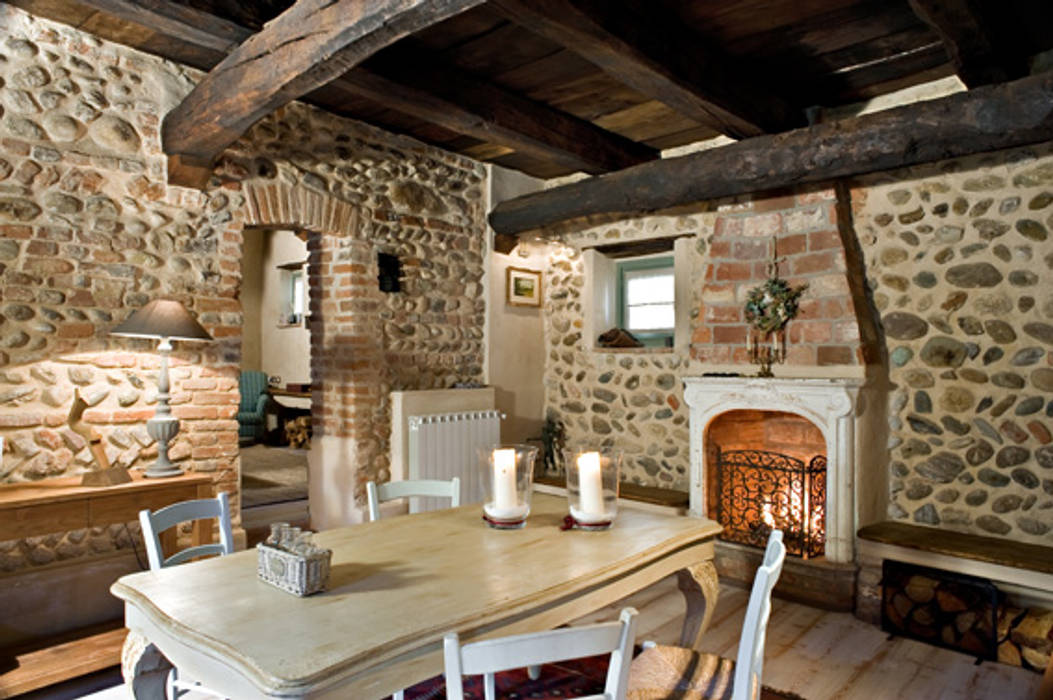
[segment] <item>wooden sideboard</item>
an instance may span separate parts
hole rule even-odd
[[[157,509],[179,501],[211,497],[213,493],[212,477],[206,474],[190,474],[160,479],[147,479],[133,472],[131,483],[100,487],[80,486],[80,477],[53,479],[36,482],[0,485],[0,541],[135,521],[142,508]],[[10,697],[120,664],[120,650],[126,634],[126,629],[103,623],[87,629],[67,633],[16,649],[0,649],[0,698]],[[192,536],[195,544],[212,540],[212,521],[195,521]],[[176,529],[170,529],[161,535],[162,545],[166,551],[173,551]]]
[[[137,473],[132,473],[132,482],[102,487],[80,486],[80,476],[24,483],[0,485],[0,541],[126,522],[136,521],[140,510],[147,508],[152,510],[180,501],[211,497],[213,493],[212,477],[206,474],[185,474],[175,477],[148,479]],[[205,538],[210,537],[211,522],[199,521]],[[194,539],[200,534],[195,531]]]

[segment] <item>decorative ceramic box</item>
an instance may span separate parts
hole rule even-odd
[[[329,579],[331,558],[332,554],[331,550],[318,550],[306,555],[284,550],[262,543],[257,545],[258,555],[258,578],[283,590],[298,596],[307,596],[325,589]]]

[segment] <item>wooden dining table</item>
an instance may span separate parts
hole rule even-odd
[[[327,591],[301,599],[257,579],[255,550],[159,570],[121,577],[110,590],[125,602],[131,649],[126,649],[125,668],[138,698],[149,695],[148,684],[136,683],[137,655],[166,658],[184,674],[232,698],[380,698],[442,672],[442,635],[456,630],[464,641],[554,628],[608,605],[675,572],[687,602],[681,645],[696,646],[715,607],[717,592],[713,543],[721,528],[713,521],[622,507],[611,529],[604,531],[560,530],[568,506],[565,498],[538,493],[524,529],[496,531],[483,523],[479,504],[394,518],[317,533],[316,542],[334,552]]]

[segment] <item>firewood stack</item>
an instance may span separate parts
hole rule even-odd
[[[311,425],[310,416],[301,416],[285,422],[285,434],[290,447],[310,449]]]
[[[1053,611],[1037,609],[1022,609],[1004,605],[999,614],[998,637],[1000,641],[999,648],[999,661],[1012,665],[1020,666],[1041,672],[1050,664],[1050,655],[1053,650]]]

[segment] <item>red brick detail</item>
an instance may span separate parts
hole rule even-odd
[[[840,234],[836,231],[821,231],[807,234],[809,251],[819,251],[833,249],[840,250],[842,246]]]
[[[695,315],[691,335],[692,357],[704,363],[747,364],[743,307],[748,291],[768,278],[768,258],[772,250],[772,236],[776,237],[780,276],[795,285],[808,284],[798,317],[787,326],[787,363],[800,365],[861,364],[859,329],[849,291],[842,241],[836,225],[836,195],[832,189],[818,189],[793,196],[782,193],[756,200],[749,206],[730,206],[719,211],[708,248],[709,262],[702,281],[701,312]]]
[[[838,365],[849,365],[854,364],[855,358],[851,348],[846,346],[827,346],[818,347],[816,358],[817,364],[821,366]]]

